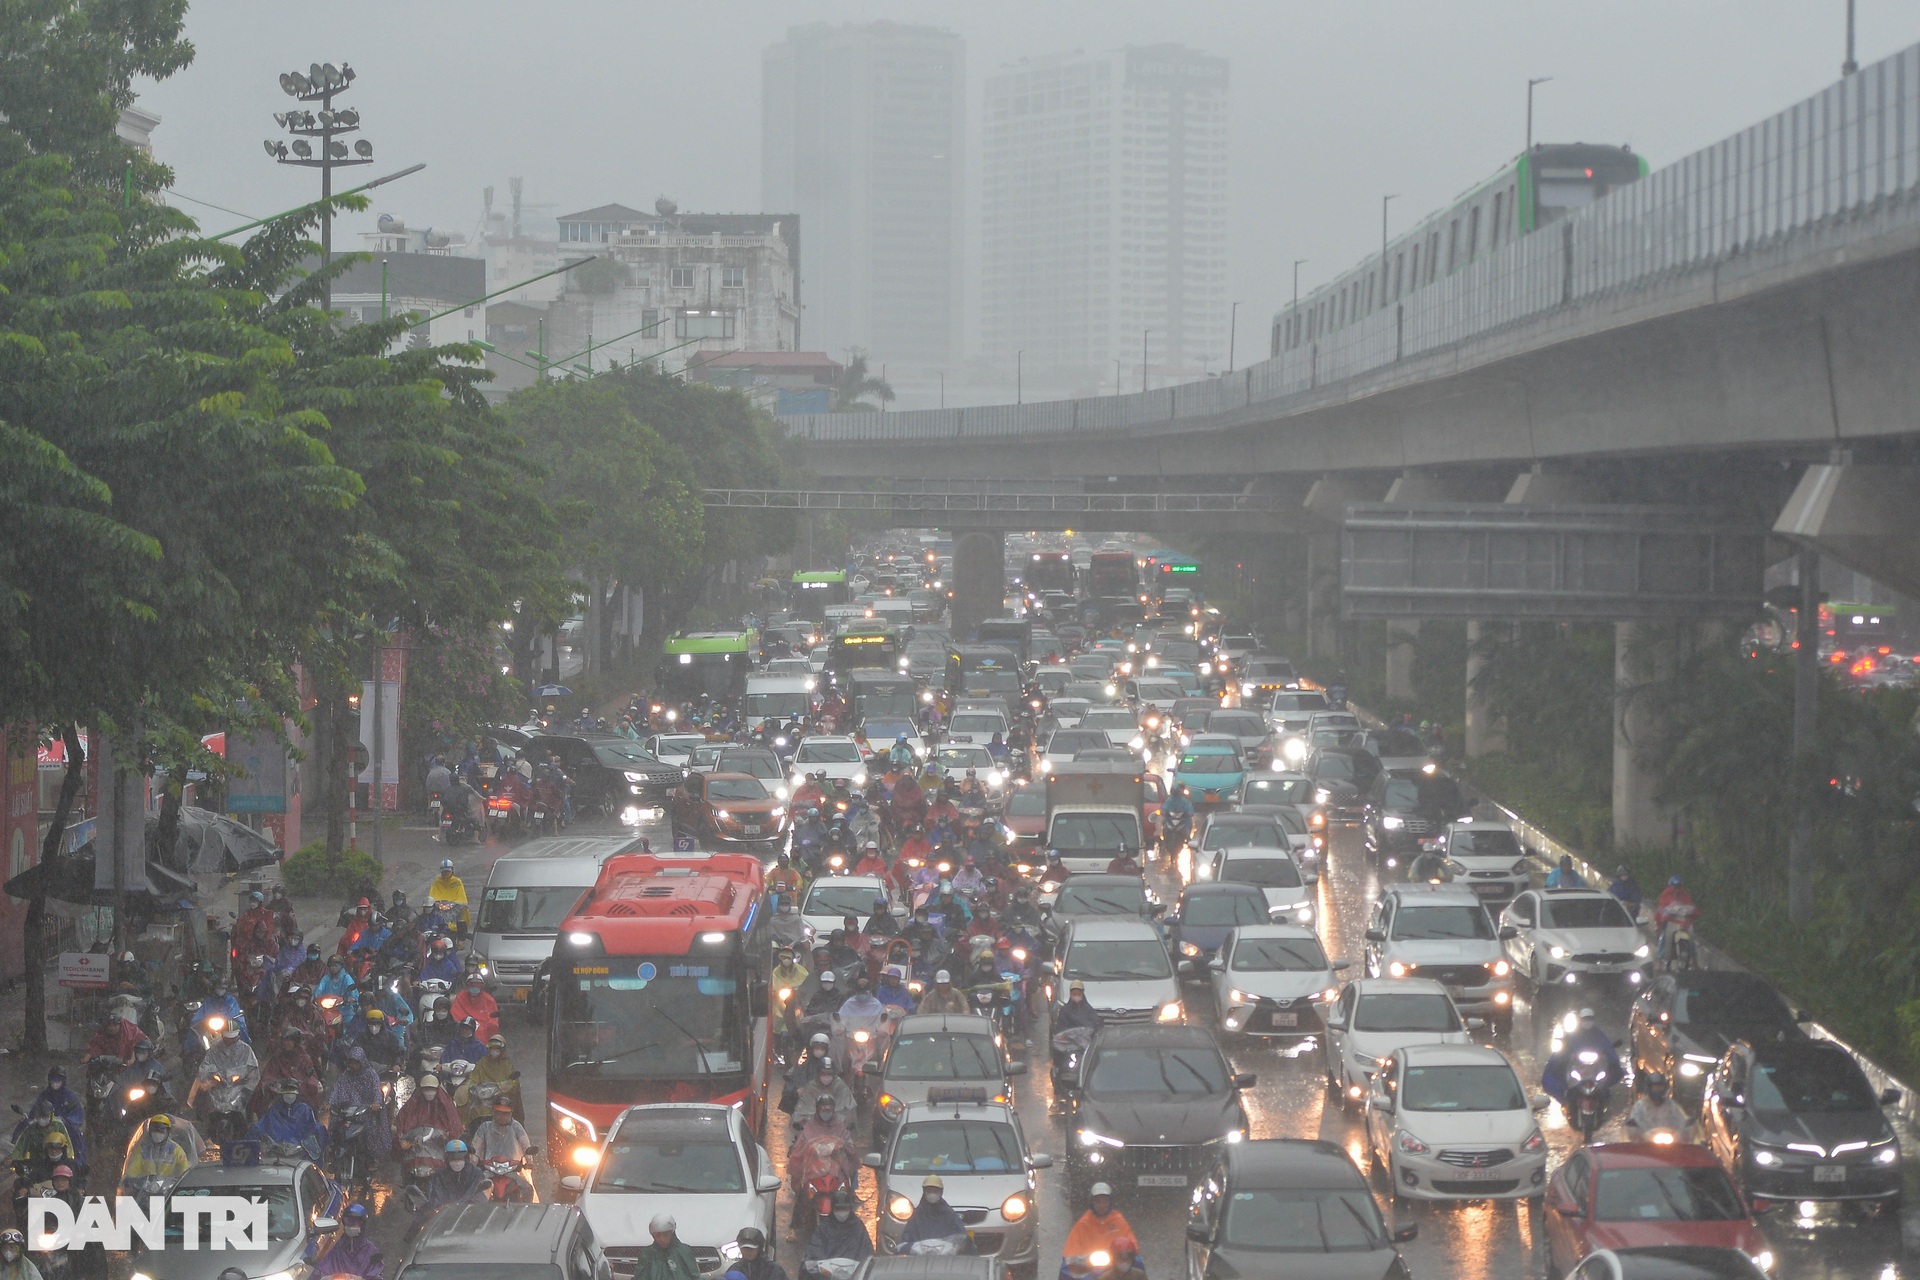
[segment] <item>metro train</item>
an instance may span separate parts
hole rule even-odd
[[[1581,143],[1536,143],[1530,152],[1518,155],[1494,174],[1390,242],[1384,255],[1377,253],[1274,316],[1271,340],[1273,356],[1315,342],[1429,285],[1478,259],[1647,174],[1647,162],[1629,147]]]

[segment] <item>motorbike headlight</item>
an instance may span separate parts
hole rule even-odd
[[[1176,1022],[1180,1019],[1182,1012],[1181,1007],[1178,1002],[1174,1001],[1162,1005],[1158,1012],[1157,1018],[1159,1022],[1166,1023]]]
[[[793,992],[793,987],[783,987],[778,990],[778,1000],[785,1001],[791,999]]]
[[[1382,827],[1388,830],[1396,830],[1400,829],[1405,825],[1402,819],[1393,815],[1387,815],[1382,818]]]
[[[863,1044],[867,1043],[870,1039],[870,1033],[864,1029],[860,1029],[853,1032],[853,1039],[856,1043]]]
[[[888,1214],[896,1221],[904,1223],[912,1219],[913,1205],[905,1196],[896,1194],[888,1199]]]
[[[206,1027],[208,1031],[215,1033],[223,1032],[227,1024],[227,1020],[219,1016],[211,1016],[206,1021]]]
[[[1024,1194],[1016,1193],[1005,1200],[1001,1206],[1001,1214],[1006,1221],[1013,1222],[1022,1220],[1028,1213],[1030,1206]]]

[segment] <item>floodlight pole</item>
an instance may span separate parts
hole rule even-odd
[[[331,280],[329,272],[332,254],[332,171],[337,166],[358,166],[372,163],[372,156],[334,155],[335,136],[358,131],[358,124],[342,125],[334,118],[333,97],[347,89],[354,78],[348,66],[345,72],[334,72],[330,64],[325,73],[304,82],[310,85],[308,91],[289,93],[296,101],[321,104],[320,128],[315,129],[288,123],[287,132],[295,136],[317,139],[320,145],[318,158],[276,157],[277,163],[298,167],[319,168],[321,175],[321,242],[322,310],[331,312]]]

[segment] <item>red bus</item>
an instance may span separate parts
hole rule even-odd
[[[1089,596],[1095,598],[1136,600],[1139,588],[1139,576],[1135,557],[1132,552],[1095,552],[1091,559],[1086,579]]]
[[[772,1045],[767,1019],[764,869],[753,854],[694,853],[672,854],[633,853],[608,857],[593,888],[580,898],[560,926],[548,972],[547,1123],[550,1159],[565,1172],[584,1171],[611,1123],[631,1104],[662,1102],[716,1102],[741,1107],[754,1132],[763,1131]]]

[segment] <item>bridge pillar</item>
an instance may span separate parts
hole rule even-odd
[[[1416,696],[1413,679],[1414,662],[1422,627],[1418,620],[1402,619],[1389,619],[1386,624],[1385,691],[1388,699],[1411,700]]]
[[[1411,701],[1416,697],[1413,673],[1421,632],[1421,621],[1417,619],[1389,619],[1386,625],[1385,661],[1385,690],[1387,698]],[[1471,480],[1423,471],[1407,470],[1392,482],[1383,500],[1390,503],[1449,502],[1472,501],[1477,495]]]
[[[1306,610],[1308,657],[1336,657],[1339,652],[1340,589],[1340,538],[1337,532],[1344,520],[1349,503],[1379,501],[1380,481],[1369,477],[1335,473],[1314,481],[1302,504],[1331,531],[1307,534],[1308,561]]]
[[[954,539],[953,592],[951,611],[951,631],[956,641],[962,641],[982,620],[1000,614],[1005,598],[1004,533],[974,530],[960,533]]]
[[[1613,840],[1618,849],[1633,845],[1662,848],[1672,844],[1672,817],[1654,802],[1659,777],[1640,762],[1637,749],[1660,728],[1659,711],[1656,698],[1635,695],[1636,686],[1672,676],[1674,659],[1670,643],[1649,624],[1638,622],[1615,623],[1615,705],[1612,784]]]
[[[1504,751],[1507,746],[1505,721],[1491,712],[1485,693],[1476,686],[1485,663],[1481,648],[1482,639],[1501,624],[1469,620],[1466,625],[1467,640],[1466,685],[1464,720],[1464,755],[1469,758]]]

